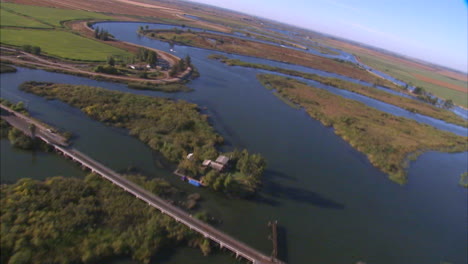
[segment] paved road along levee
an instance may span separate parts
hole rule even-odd
[[[195,218],[186,212],[162,199],[123,177],[114,171],[75,149],[66,146],[62,138],[49,130],[39,122],[31,119],[14,111],[7,107],[0,105],[7,113],[2,113],[1,117],[13,126],[21,130],[31,137],[30,124],[36,124],[35,136],[41,139],[52,146],[58,151],[89,169],[93,172],[105,178],[134,196],[142,200],[181,223],[217,243],[223,248],[227,248],[238,256],[240,256],[254,263],[259,264],[284,263],[272,257],[267,256],[242,242]]]

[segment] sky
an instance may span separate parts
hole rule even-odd
[[[307,0],[191,0],[197,2],[226,8],[318,31],[367,44],[465,72],[468,72],[468,7],[467,0]]]

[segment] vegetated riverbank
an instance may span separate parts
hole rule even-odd
[[[13,73],[17,71],[18,70],[14,67],[6,64],[1,63],[0,66],[0,74],[3,73]]]
[[[226,52],[284,62],[313,68],[325,71],[339,74],[356,79],[398,89],[398,86],[387,80],[380,78],[353,64],[339,62],[335,60],[292,49],[238,38],[210,33],[204,32],[197,32],[177,30],[172,31],[150,30],[141,30],[139,33],[151,38],[167,42]]]
[[[1,263],[94,263],[118,256],[129,256],[142,263],[147,263],[162,252],[181,246],[199,247],[204,254],[209,254],[211,250],[209,240],[205,238],[160,212],[96,175],[90,174],[84,179],[55,177],[40,181],[24,178],[13,184],[0,186],[2,238],[1,253]],[[158,179],[148,180],[141,176],[134,175],[126,177],[166,200],[182,194],[165,181]],[[206,220],[206,214],[198,213],[193,216]]]
[[[57,99],[80,109],[92,118],[110,125],[128,129],[131,134],[137,137],[172,162],[178,163],[180,168],[188,172],[190,176],[203,177],[206,171],[208,176],[209,172],[201,165],[204,160],[216,160],[219,154],[216,147],[223,142],[223,138],[215,132],[208,122],[208,117],[200,114],[197,105],[182,101],[173,101],[168,99],[117,92],[94,87],[73,85],[46,83],[28,82],[21,86],[21,90],[51,99]],[[238,155],[234,153],[224,154],[232,157],[235,170],[227,173],[210,173],[213,177],[206,177],[205,183],[211,188],[218,191],[222,191],[235,196],[248,196],[254,194],[261,184],[261,177],[265,168],[265,161],[259,154],[250,154],[246,151]],[[187,155],[193,153],[192,159],[187,159]]]
[[[463,187],[468,188],[468,171],[466,172],[464,172],[461,176],[460,174],[460,179],[459,184]]]
[[[271,71],[312,80],[341,89],[347,90],[356,93],[405,109],[409,111],[417,113],[431,117],[464,127],[468,127],[468,121],[452,112],[446,109],[440,108],[417,100],[396,95],[371,87],[354,83],[336,78],[324,77],[314,74],[280,68],[262,64],[250,63],[235,59],[229,59],[222,55],[218,55],[212,54],[210,58],[218,60],[230,66],[240,66]],[[404,90],[400,89],[398,90],[402,92]]]
[[[398,117],[376,110],[358,102],[340,97],[322,89],[315,88],[304,83],[293,79],[274,75],[261,74],[257,77],[265,87],[276,90],[281,96],[303,107],[311,117],[318,120],[327,126],[332,126],[337,134],[347,141],[355,148],[366,155],[371,163],[389,175],[391,179],[401,184],[406,183],[406,174],[405,170],[407,159],[415,159],[422,151],[433,150],[448,152],[460,152],[468,150],[467,137],[458,136],[454,134],[436,129],[430,126],[421,124],[409,119]]]

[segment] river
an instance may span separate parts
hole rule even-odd
[[[213,215],[223,220],[219,228],[266,253],[271,252],[271,243],[268,239],[267,221],[277,219],[284,230],[284,245],[279,252],[290,264],[311,263],[354,263],[360,260],[371,263],[467,263],[467,190],[458,185],[459,176],[466,170],[468,153],[451,154],[432,152],[426,153],[410,164],[408,171],[409,182],[403,186],[394,183],[384,174],[370,164],[365,156],[352,148],[329,128],[310,118],[304,111],[291,108],[258,83],[255,77],[257,70],[238,67],[230,67],[205,58],[213,52],[190,47],[175,46],[175,54],[182,57],[189,53],[201,74],[200,78],[188,84],[195,91],[190,93],[165,94],[160,92],[129,90],[125,85],[97,81],[79,77],[22,68],[16,73],[1,74],[1,96],[12,101],[25,101],[33,116],[76,135],[75,147],[119,172],[135,166],[150,177],[163,177],[183,190],[200,192],[204,199],[201,205]],[[157,166],[157,154],[121,129],[111,128],[90,119],[78,110],[57,101],[47,101],[42,98],[19,91],[16,86],[28,80],[48,81],[98,86],[114,90],[186,100],[199,104],[210,117],[210,121],[227,142],[226,148],[247,148],[266,157],[268,165],[264,178],[264,186],[256,199],[249,201],[228,199],[219,194],[206,190],[201,190],[183,183],[168,170]],[[103,23],[98,26],[105,29],[120,39],[169,51],[169,44],[137,36],[138,23]],[[229,263],[234,261],[226,254],[204,258],[195,249],[181,249],[168,256],[162,256],[153,263]],[[35,176],[34,158],[7,159],[15,150],[5,147],[2,141],[2,163],[9,162],[9,169],[2,170],[2,176],[15,173],[15,168],[21,166],[27,171],[21,174]],[[80,176],[70,161],[49,157],[51,167],[64,163],[63,169],[51,171],[50,177],[57,174]],[[127,259],[114,263],[128,263]],[[56,154],[42,154],[48,157]]]

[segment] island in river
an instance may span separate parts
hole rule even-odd
[[[261,185],[261,177],[266,166],[264,158],[258,154],[249,154],[246,150],[222,154],[230,158],[231,168],[226,170],[202,167],[202,163],[206,160],[216,160],[219,154],[216,147],[223,142],[223,138],[215,132],[208,122],[208,117],[200,113],[196,105],[181,100],[175,101],[163,98],[152,97],[112,91],[95,87],[48,83],[27,82],[20,87],[24,91],[51,99],[57,99],[76,107],[94,119],[109,125],[128,129],[130,134],[137,137],[153,149],[159,152],[168,160],[175,163],[190,176],[197,178],[212,189],[239,197],[247,197],[253,195]]]

